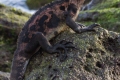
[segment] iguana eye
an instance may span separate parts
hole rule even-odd
[[[73,11],[71,12],[75,13],[77,12],[77,9],[75,5],[73,4],[71,4],[69,5],[67,10],[69,11]]]

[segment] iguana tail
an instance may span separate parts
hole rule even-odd
[[[25,55],[20,55],[23,54],[25,53],[21,52],[19,53],[15,52],[14,54],[14,58],[13,59],[11,72],[10,76],[10,80],[23,80],[25,71],[26,71],[26,68],[28,64],[29,60]],[[22,54],[20,54],[20,53],[21,53]]]

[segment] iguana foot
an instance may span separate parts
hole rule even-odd
[[[90,31],[95,31],[95,29],[93,28],[100,26],[100,25],[101,24],[95,23],[91,25],[86,28]]]
[[[64,40],[63,40],[59,42],[54,45],[53,48],[54,52],[53,50],[54,53],[59,53],[60,56],[59,57],[61,62],[65,60],[67,57],[67,52],[68,48],[76,49],[74,48],[76,48],[73,44],[72,42]],[[63,53],[65,54],[62,54]]]
[[[100,24],[96,23],[95,23],[87,27],[83,26],[85,25],[79,24],[78,25],[80,26],[79,33],[88,32],[93,31],[97,31],[93,28],[100,26]]]

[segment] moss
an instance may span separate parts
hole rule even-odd
[[[54,0],[34,0],[36,1],[32,0],[27,0],[26,2],[30,9],[37,9],[42,6],[45,5],[45,4],[50,2]]]
[[[112,74],[109,74],[115,64],[114,61],[116,59],[116,55],[114,58],[113,56],[114,52],[116,54],[119,54],[119,50],[120,48],[118,49],[117,48],[118,45],[114,45],[117,41],[116,39],[119,34],[112,32],[110,32],[102,28],[96,28],[96,32],[89,32],[81,34],[71,33],[68,31],[66,31],[57,36],[54,40],[54,42],[58,42],[62,40],[72,41],[74,44],[78,49],[79,50],[73,50],[75,49],[69,50],[69,48],[67,54],[67,58],[65,61],[61,62],[58,60],[61,59],[54,54],[50,55],[50,54],[43,53],[43,54],[41,57],[39,54],[35,57],[33,58],[36,60],[31,60],[30,65],[28,65],[27,72],[26,77],[27,80],[36,80],[37,78],[41,80],[51,80],[55,78],[56,79],[73,80],[80,80],[78,79],[84,80],[83,76],[86,79],[94,79],[98,80],[100,79],[96,79],[99,77],[102,79],[104,76],[108,76],[108,74],[111,78]],[[110,46],[113,45],[116,50],[116,51],[114,50],[113,52],[106,48],[106,47]],[[35,67],[31,68],[32,65],[37,65],[35,64],[39,64],[39,68],[38,66],[33,66]],[[110,37],[110,35],[113,39],[108,40],[108,37]],[[104,41],[107,45],[104,45],[103,42]],[[40,58],[42,62],[40,64]],[[118,70],[115,68],[112,70],[115,71],[114,69]],[[60,75],[56,77],[55,75]],[[91,76],[93,77],[90,78],[90,75]],[[112,42],[112,43],[109,42],[113,41]],[[104,79],[109,79],[107,78],[106,78]],[[34,62],[31,61],[36,61]],[[118,53],[116,52],[118,51]],[[87,77],[88,75],[89,77]],[[95,76],[96,78],[94,78]],[[38,63],[35,63],[36,62]],[[108,68],[109,67],[111,68]]]
[[[30,17],[30,15],[26,13],[21,11],[20,9],[12,8],[11,7],[10,11],[18,15],[23,16]]]
[[[23,12],[20,10],[18,10],[14,8],[5,6],[1,4],[0,5],[0,54],[1,52],[0,57],[0,71],[10,72],[11,62],[13,55],[14,52],[16,47],[17,37],[22,28],[27,20],[28,20],[31,15],[27,13]]]
[[[8,7],[3,7],[5,8],[0,8],[0,33],[1,31],[0,36],[0,40],[2,44],[3,42],[7,44],[11,44],[16,43],[16,40],[19,33],[21,29],[27,20],[29,19],[30,15],[31,14],[28,14],[19,10],[18,10],[14,8]]]
[[[93,72],[92,68],[93,70],[93,65],[92,64],[88,64],[84,66],[84,69],[88,72]]]
[[[0,19],[1,19],[0,23],[3,24],[4,21],[5,22],[10,23],[11,26],[14,26],[14,24],[18,24],[17,25],[22,27],[24,24],[28,19],[31,15],[21,11],[22,10],[18,10],[14,8],[8,7],[3,7],[5,8],[0,8]],[[9,24],[8,25],[6,23],[7,27]],[[11,24],[12,24],[13,25],[11,25]],[[3,21],[3,22],[2,22],[2,21]]]
[[[90,10],[84,11],[82,11],[79,13],[83,15],[79,17],[81,17],[86,15],[86,13],[88,17],[87,18],[85,17],[82,19],[81,20],[82,23],[88,25],[92,24],[93,23],[97,23],[101,24],[101,26],[109,30],[116,31],[116,32],[120,32],[120,15],[119,17],[120,13],[120,7],[119,9],[120,5],[120,0],[113,0],[115,1],[111,0],[106,0],[101,3],[97,5]]]
[[[10,72],[10,68],[9,67],[11,66],[11,62],[6,62],[2,65],[0,65],[0,70],[1,70],[5,72]]]
[[[16,45],[15,47],[17,41],[17,37],[19,33],[20,32],[22,27],[23,27],[25,23],[29,18],[31,15],[27,13],[23,12],[20,10],[18,10],[14,8],[5,6],[1,4],[0,5],[0,49],[1,47],[0,51],[4,51],[8,52],[13,53],[16,47]]]
[[[5,6],[2,4],[0,4],[0,8],[4,8]]]
[[[89,20],[88,18],[86,22],[85,20],[87,19],[84,20],[81,20],[82,23],[88,25],[89,25],[96,22],[97,23],[101,24],[101,26],[107,29],[114,31],[120,32],[120,16],[119,18],[120,12],[120,8],[106,8],[108,9],[94,10],[82,11],[81,14],[87,14],[85,13],[91,14],[93,14],[92,16]],[[94,15],[93,13],[97,13],[97,15]]]
[[[101,3],[97,5],[92,9],[95,10],[102,9],[113,8],[119,8],[120,6],[120,0],[113,0],[115,1],[111,0],[106,0]]]
[[[0,26],[0,30],[1,34],[0,33],[1,41],[7,44],[11,44],[16,43],[16,37],[17,39],[16,30],[14,29],[9,29],[2,26]]]

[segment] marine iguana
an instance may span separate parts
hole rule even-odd
[[[75,21],[76,18],[79,12],[80,8],[84,2],[84,0],[57,0],[53,2],[42,7],[33,15],[32,16],[26,23],[22,29],[18,37],[17,44],[17,48],[15,52],[14,53],[14,57],[13,59],[11,72],[10,76],[10,80],[23,80],[24,78],[24,74],[28,63],[30,58],[41,48],[47,52],[51,54],[56,53],[62,54],[61,53],[60,48],[64,50],[65,54],[67,52],[66,49],[67,48],[72,48],[75,46],[70,44],[72,43],[64,40],[54,45],[51,45],[49,42],[49,40],[56,36],[56,33],[60,34],[59,33],[62,31],[66,29],[67,28],[63,26],[63,24],[68,26],[74,31],[77,33],[80,33],[90,31],[94,31],[94,27],[99,26],[99,24],[93,24],[87,27],[81,24],[77,24]]]

